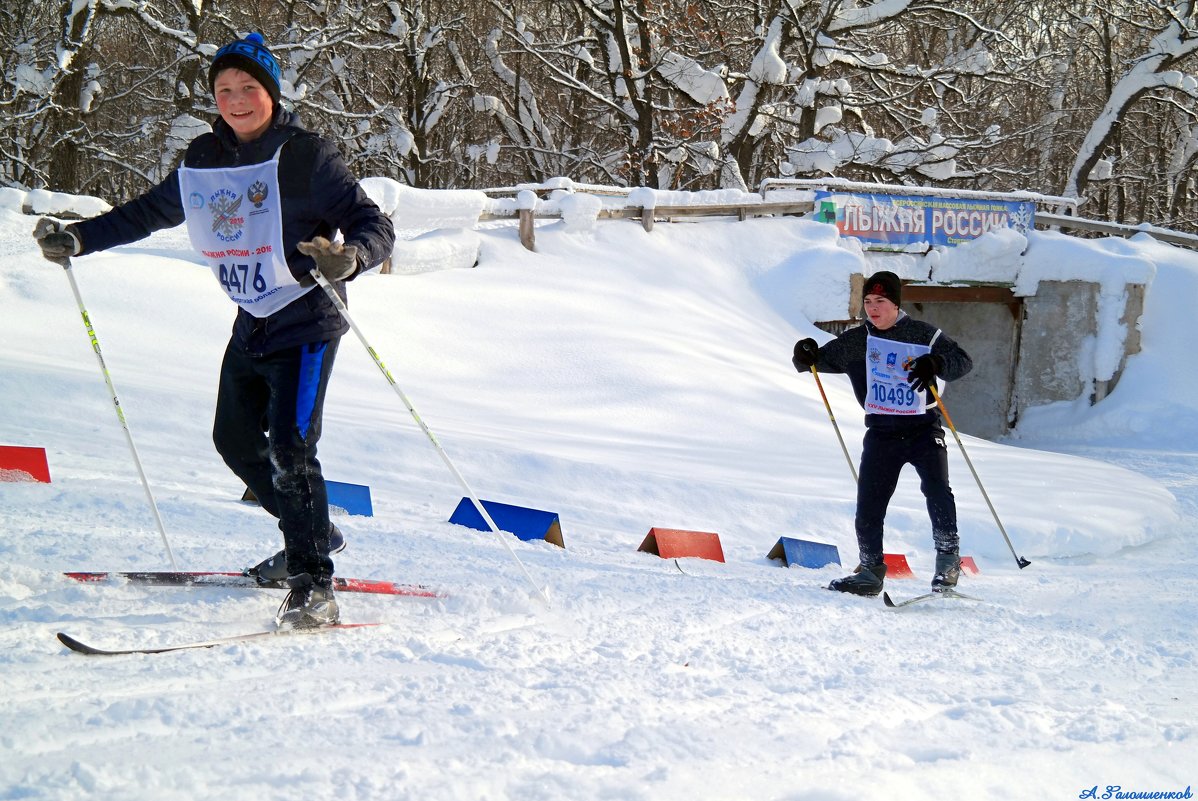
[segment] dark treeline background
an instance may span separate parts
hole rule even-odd
[[[672,189],[754,188],[766,177],[826,177],[972,189],[1023,190],[1083,198],[1080,216],[1198,231],[1194,167],[1198,152],[1198,22],[1194,0],[966,0],[943,2],[908,0],[356,0],[0,0],[0,185],[92,194],[117,203],[143,190],[177,164],[184,146],[216,117],[206,72],[216,47],[256,29],[262,33],[284,66],[284,99],[310,127],[338,141],[354,172],[428,188],[496,188],[563,175],[577,182]]]

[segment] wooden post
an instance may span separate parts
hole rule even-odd
[[[533,218],[533,211],[530,209],[519,209],[519,235],[521,243],[527,250],[535,252],[535,236]]]
[[[654,210],[646,207],[642,207],[641,214],[641,218],[643,229],[647,232],[651,232],[654,224]]]

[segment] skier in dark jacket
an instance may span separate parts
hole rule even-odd
[[[71,256],[88,254],[141,239],[154,231],[186,223],[192,242],[238,309],[221,368],[213,435],[217,451],[268,512],[278,518],[286,548],[246,572],[264,581],[285,579],[292,590],[278,613],[281,628],[335,624],[340,617],[332,589],[333,553],[343,547],[342,534],[330,524],[325,484],[316,455],[325,395],[340,337],[349,329],[327,294],[316,286],[310,273],[315,266],[345,301],[345,282],[389,257],[394,241],[393,224],[362,191],[333,144],[300,126],[297,117],[280,105],[280,66],[256,32],[217,51],[208,75],[220,116],[211,131],[191,141],[181,166],[144,194],[96,218],[65,226],[48,218],[39,221],[35,234],[46,258],[66,266]]]
[[[910,318],[901,309],[901,282],[894,273],[881,271],[866,280],[863,291],[866,321],[821,347],[811,338],[796,342],[792,362],[800,373],[810,371],[813,365],[821,372],[848,374],[858,400],[866,412],[866,428],[859,472],[855,525],[860,563],[852,575],[832,581],[828,589],[873,597],[881,592],[887,569],[883,559],[883,522],[903,465],[915,466],[928,507],[937,557],[932,586],[935,591],[955,586],[960,572],[959,544],[955,500],[949,484],[947,451],[939,413],[930,389],[939,378],[949,382],[965,376],[973,366],[970,357],[954,341],[930,324]]]

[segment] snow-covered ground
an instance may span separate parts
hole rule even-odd
[[[0,799],[571,799],[1063,799],[1183,791],[1198,783],[1198,672],[1195,667],[1198,391],[1185,324],[1198,288],[1198,256],[1149,241],[1089,242],[1032,233],[1027,255],[1100,272],[1125,259],[1156,269],[1142,326],[1143,344],[1113,394],[1096,407],[1064,403],[1029,414],[1009,442],[964,441],[1026,569],[1019,570],[954,443],[949,443],[965,552],[982,568],[961,587],[985,600],[918,605],[902,611],[822,589],[855,563],[852,478],[815,385],[789,365],[796,337],[827,338],[802,315],[838,299],[863,256],[837,245],[831,227],[794,219],[660,225],[650,234],[631,222],[539,228],[536,255],[521,249],[513,230],[481,231],[478,268],[362,278],[351,286],[350,312],[478,496],[559,513],[567,548],[509,539],[516,555],[553,601],[547,610],[496,535],[447,523],[463,491],[355,338],[344,339],[327,404],[321,455],[327,478],[371,486],[375,516],[338,518],[350,546],[336,561],[341,575],[431,584],[449,596],[437,601],[341,594],[344,620],[385,626],[150,656],[87,658],[64,650],[53,635],[60,630],[101,646],[173,643],[269,627],[281,592],[74,584],[62,571],[167,569],[169,562],[65,275],[35,252],[31,218],[0,207],[0,444],[45,447],[53,483],[0,483]],[[233,310],[177,230],[76,262],[74,272],[181,568],[238,570],[280,547],[273,520],[248,504],[209,442],[216,377]],[[891,506],[886,550],[907,554],[919,579],[887,583],[895,597],[924,591],[933,556],[923,501],[909,473]],[[680,566],[636,550],[651,526],[718,532],[727,563],[685,559]],[[764,556],[782,535],[835,543],[845,567],[784,569]],[[823,381],[854,460],[864,428],[846,380],[828,375]]]

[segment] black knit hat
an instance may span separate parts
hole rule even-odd
[[[863,286],[863,297],[867,295],[878,295],[887,298],[897,306],[901,306],[901,281],[897,275],[888,271],[880,271],[867,278]]]
[[[255,32],[222,47],[215,56],[208,73],[210,90],[215,94],[214,87],[218,72],[228,68],[239,69],[253,76],[269,93],[274,104],[279,104],[281,70],[278,62],[266,46],[262,36]]]

